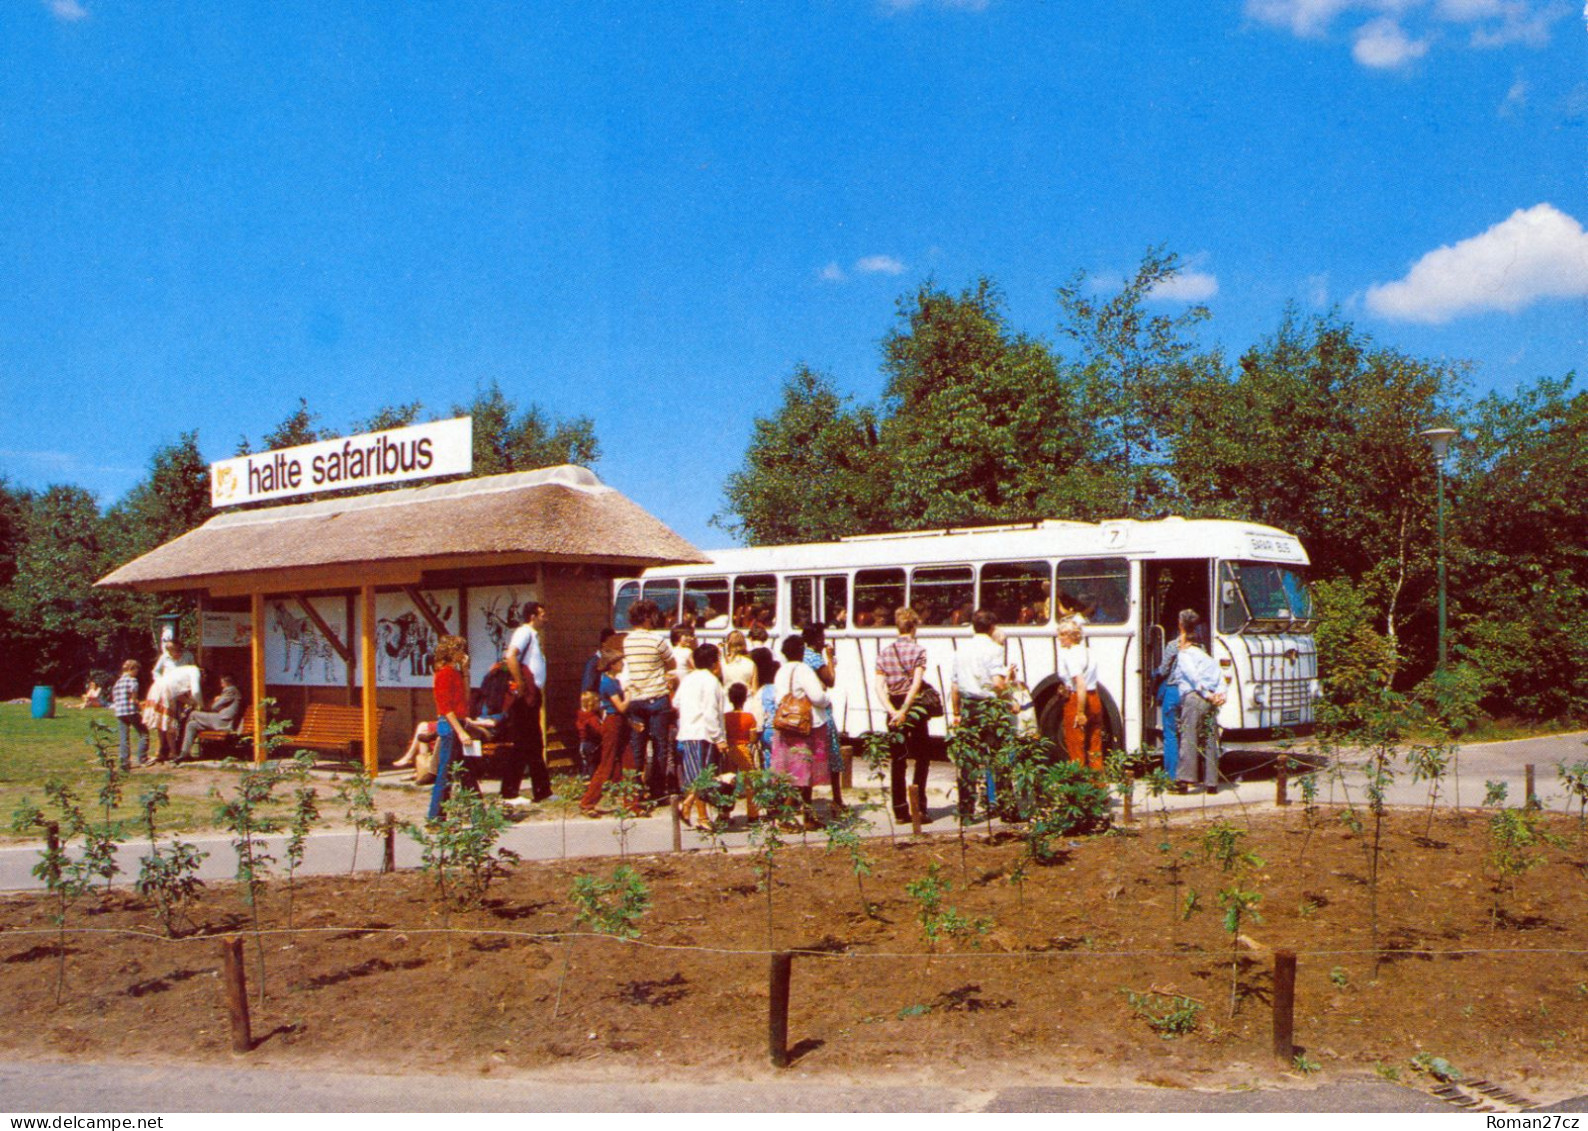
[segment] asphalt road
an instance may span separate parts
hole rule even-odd
[[[769,1078],[770,1069],[753,1069],[739,1081],[707,1083],[548,1080],[522,1076],[440,1076],[343,1074],[335,1072],[180,1065],[152,1066],[94,1063],[9,1063],[0,1065],[0,1110],[7,1114],[210,1112],[957,1112],[1435,1112],[1453,1110],[1432,1096],[1366,1076],[1284,1089],[1221,1091],[1023,1085],[982,1088],[886,1081],[842,1082],[814,1076],[796,1080]]]

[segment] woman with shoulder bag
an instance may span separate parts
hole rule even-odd
[[[809,827],[816,823],[809,813],[814,786],[830,784],[826,727],[813,719],[814,710],[828,706],[829,698],[825,687],[815,672],[803,662],[806,644],[802,635],[794,634],[785,639],[780,649],[786,660],[773,679],[773,698],[777,705],[773,718],[771,770],[790,778],[798,788],[807,811],[806,822]]]

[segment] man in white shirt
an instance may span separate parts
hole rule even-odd
[[[994,739],[989,731],[998,720],[992,712],[1009,710],[1003,695],[1012,679],[1012,670],[1007,663],[1003,646],[995,639],[996,617],[989,609],[978,609],[972,617],[973,636],[956,654],[948,724],[959,732],[956,737],[970,746],[972,759],[985,766]],[[962,817],[969,817],[975,810],[975,785],[970,774],[960,767],[957,778],[958,807]],[[996,785],[989,771],[987,789],[989,806],[996,804]]]
[[[725,722],[726,696],[720,678],[720,652],[715,644],[703,644],[694,649],[691,669],[681,680],[674,698],[678,714],[677,753],[679,761],[680,789],[688,792],[680,804],[687,823],[693,809],[697,819],[703,821],[710,818],[705,803],[695,795],[692,786],[705,767],[719,767],[727,749]]]
[[[512,807],[523,807],[529,805],[519,795],[526,767],[530,776],[534,803],[551,797],[552,790],[544,756],[544,735],[541,711],[547,675],[547,665],[540,636],[550,612],[540,602],[530,601],[525,604],[522,613],[524,621],[513,633],[502,657],[519,692],[509,708],[505,721],[512,752],[502,774],[501,796],[503,803]]]
[[[1216,719],[1210,716],[1227,700],[1217,662],[1206,652],[1206,630],[1200,623],[1190,630],[1190,634],[1178,649],[1175,673],[1181,696],[1179,723],[1179,758],[1176,774],[1176,790],[1184,793],[1200,789],[1210,793],[1217,792],[1219,750]]]

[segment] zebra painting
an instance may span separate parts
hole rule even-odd
[[[321,636],[307,616],[297,616],[291,613],[283,602],[274,602],[274,624],[283,637],[283,674],[291,670],[294,681],[303,683],[305,670],[311,659],[318,658],[321,663],[323,680],[327,683],[336,682],[333,664],[335,654],[329,642]],[[296,668],[292,664],[292,651],[295,646],[298,650]]]

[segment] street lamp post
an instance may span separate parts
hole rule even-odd
[[[1447,637],[1444,480],[1445,461],[1451,440],[1458,435],[1456,429],[1435,427],[1424,430],[1419,434],[1431,446],[1437,469],[1438,588],[1438,670],[1444,670],[1447,663]]]

